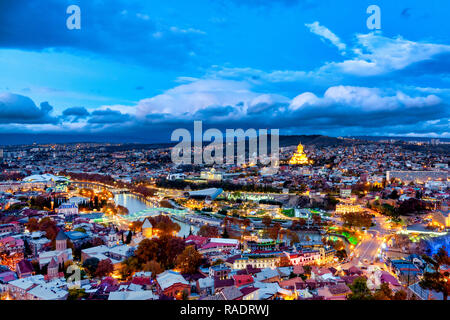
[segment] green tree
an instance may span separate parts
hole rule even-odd
[[[83,267],[87,272],[90,277],[94,277],[98,266],[100,261],[99,260],[98,258],[93,257],[85,260],[82,265]]]
[[[424,289],[433,290],[437,292],[441,292],[443,295],[443,299],[447,301],[450,290],[449,272],[441,272],[441,267],[446,265],[450,265],[450,257],[444,245],[438,251],[438,252],[431,257],[424,255],[423,258],[428,264],[430,264],[434,272],[425,272],[422,279],[418,284]]]
[[[359,277],[354,280],[353,284],[349,286],[352,292],[352,293],[348,295],[348,299],[351,300],[372,300],[373,298],[372,294],[367,286],[367,279],[363,277]]]
[[[382,283],[379,289],[377,289],[373,296],[375,300],[392,300],[393,296],[392,291],[387,283]]]
[[[82,299],[87,297],[88,295],[85,291],[85,289],[78,289],[74,288],[76,289],[70,289],[68,290],[69,294],[68,295],[67,300],[82,300]]]
[[[228,228],[226,227],[224,227],[224,230],[222,234],[222,238],[229,238]]]

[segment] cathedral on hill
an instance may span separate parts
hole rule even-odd
[[[308,159],[305,153],[304,153],[302,144],[300,143],[297,147],[297,151],[293,154],[292,158],[289,160],[289,164],[294,165],[299,165],[310,164],[313,162],[309,160]]]

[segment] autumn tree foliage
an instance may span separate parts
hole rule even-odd
[[[162,236],[163,235],[171,235],[174,233],[178,233],[180,229],[180,225],[175,222],[172,221],[169,216],[163,215],[159,215],[154,217],[149,217],[148,219],[153,226],[153,228],[159,230]]]
[[[276,222],[269,230],[268,228],[268,234],[271,239],[276,240],[277,240],[281,229],[281,227],[280,223]]]
[[[163,272],[164,270],[160,263],[159,264],[156,260],[152,260],[145,263],[142,268],[143,271],[149,271],[152,273],[152,277],[157,277],[155,276]]]
[[[160,236],[162,237],[151,239],[145,239],[140,242],[138,247],[135,252],[135,256],[137,260],[137,264],[141,266],[150,261],[154,260],[160,264],[163,268],[167,269],[172,268],[175,264],[175,260],[178,255],[184,251],[185,247],[184,239],[167,235]]]
[[[266,227],[267,228],[271,225],[272,221],[271,217],[267,215],[262,218],[262,222]]]
[[[99,262],[97,267],[95,273],[96,276],[102,278],[106,276],[108,276],[114,271],[114,267],[110,259],[106,259]]]
[[[369,229],[372,223],[372,217],[373,216],[368,213],[364,212],[348,212],[350,213],[343,214],[342,217],[343,222],[345,227],[356,228],[360,228],[364,227]]]
[[[201,236],[211,238],[218,238],[219,236],[219,231],[217,227],[207,225],[202,225],[197,233],[198,236]]]
[[[177,266],[183,274],[192,274],[196,272],[201,263],[202,257],[202,255],[193,247],[195,246],[189,246],[184,249],[184,251],[176,258]]]

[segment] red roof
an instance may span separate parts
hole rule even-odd
[[[233,278],[235,281],[235,285],[237,286],[241,286],[253,283],[253,277],[250,275],[234,275]]]
[[[205,244],[208,240],[210,238],[194,235],[190,235],[184,240],[187,241],[191,241],[195,243],[197,245],[201,245]]]
[[[131,282],[131,283],[139,285],[150,285],[151,283],[151,281],[149,277],[134,277]]]

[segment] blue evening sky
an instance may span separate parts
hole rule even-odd
[[[2,0],[0,4],[0,133],[76,134],[144,136],[151,140],[168,140],[174,128],[192,128],[194,120],[203,120],[204,127],[231,128],[277,128],[286,134],[324,134],[333,136],[370,135],[449,137],[450,61],[450,2],[445,0],[382,1],[378,0],[192,0],[139,1],[120,0]],[[81,30],[67,30],[66,25],[66,8],[73,3],[81,8]],[[381,30],[368,30],[366,23],[368,6],[376,4],[381,8]]]

